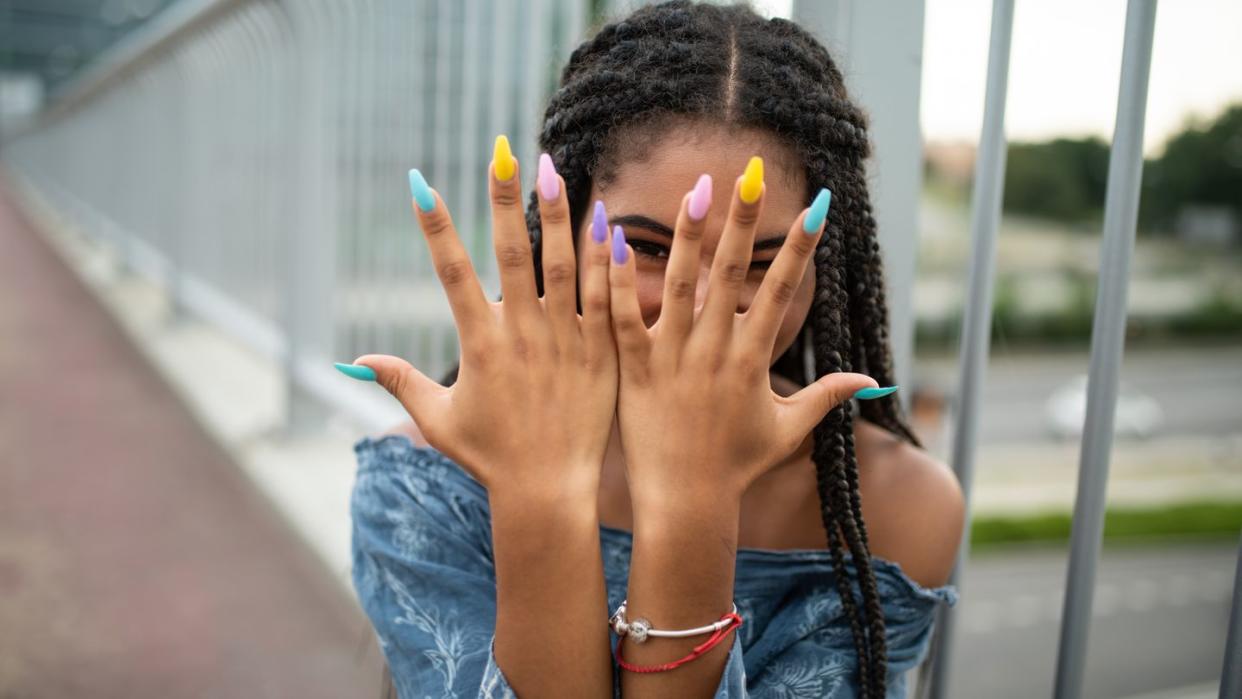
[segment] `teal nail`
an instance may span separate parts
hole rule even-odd
[[[831,192],[826,188],[821,188],[804,218],[804,231],[808,234],[813,234],[817,233],[824,223],[831,203]]]
[[[339,371],[348,376],[355,379],[365,381],[376,381],[376,374],[374,370],[366,366],[351,364],[346,364],[337,362],[333,364]]]
[[[435,208],[435,198],[424,177],[418,169],[411,169],[409,172],[409,182],[412,195],[419,209],[425,212],[429,212]]]
[[[891,386],[887,387],[870,387],[859,390],[854,394],[854,398],[865,400],[875,399],[890,395],[898,390],[899,386]]]

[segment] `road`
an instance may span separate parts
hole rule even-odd
[[[1105,549],[1098,571],[1084,697],[1110,699],[1219,681],[1237,553],[1235,545],[1217,544]],[[1052,694],[1066,564],[1065,550],[1033,549],[984,555],[975,559],[966,571],[960,589],[958,636],[954,651],[949,696],[957,698],[1045,699]]]

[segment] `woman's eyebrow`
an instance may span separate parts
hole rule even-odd
[[[673,229],[644,215],[636,214],[628,214],[620,216],[612,217],[610,221],[611,225],[632,226],[642,228],[672,239],[674,234]],[[774,235],[755,240],[754,251],[761,251],[771,249],[779,249],[784,243],[785,235],[781,234],[772,234]]]

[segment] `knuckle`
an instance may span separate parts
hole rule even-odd
[[[668,281],[668,295],[670,300],[681,301],[694,298],[696,290],[696,280],[680,277],[670,277]]]
[[[559,285],[566,285],[574,281],[576,274],[575,266],[571,262],[564,260],[558,260],[546,264],[543,270],[544,279],[546,284]]]
[[[801,258],[809,257],[814,251],[816,244],[816,237],[800,233],[788,236],[787,243],[793,251]]]
[[[757,224],[759,213],[759,208],[754,205],[742,205],[735,208],[733,214],[733,220],[737,226],[748,228]]]
[[[445,286],[457,286],[467,281],[472,273],[470,264],[467,260],[459,259],[450,259],[437,266],[437,273],[442,282]]]
[[[451,221],[443,212],[437,210],[425,216],[422,223],[425,235],[429,238],[435,238],[450,234],[453,232]]]
[[[496,255],[498,266],[503,269],[520,269],[531,265],[531,252],[528,246],[524,245],[503,243],[496,246]]]
[[[551,203],[540,209],[540,216],[541,220],[544,225],[557,226],[562,225],[568,221],[568,212],[561,206],[556,203]]]
[[[737,287],[747,278],[748,268],[737,261],[727,261],[722,266],[720,272],[720,278],[723,283],[730,287]]]
[[[786,279],[772,279],[769,295],[775,305],[783,307],[788,305],[795,296],[798,286]]]
[[[493,203],[499,207],[506,208],[515,207],[522,208],[522,199],[520,190],[511,181],[497,186],[493,193]]]
[[[585,294],[582,301],[585,310],[594,314],[601,314],[610,310],[610,300],[608,294],[602,290],[594,293]]]

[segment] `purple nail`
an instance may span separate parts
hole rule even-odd
[[[547,201],[554,201],[558,198],[559,192],[559,183],[557,175],[552,159],[547,153],[540,154],[538,169],[537,182],[542,198]]]
[[[627,257],[627,252],[626,243],[622,227],[618,225],[614,227],[613,232],[613,249],[612,247],[614,261],[619,265],[625,264]]]
[[[595,204],[592,227],[592,232],[593,240],[597,243],[603,243],[607,237],[607,218],[604,204],[601,200],[597,200]]]
[[[703,219],[706,215],[712,199],[712,180],[709,174],[703,174],[698,179],[692,192],[688,208],[688,212],[692,220],[699,221]]]

